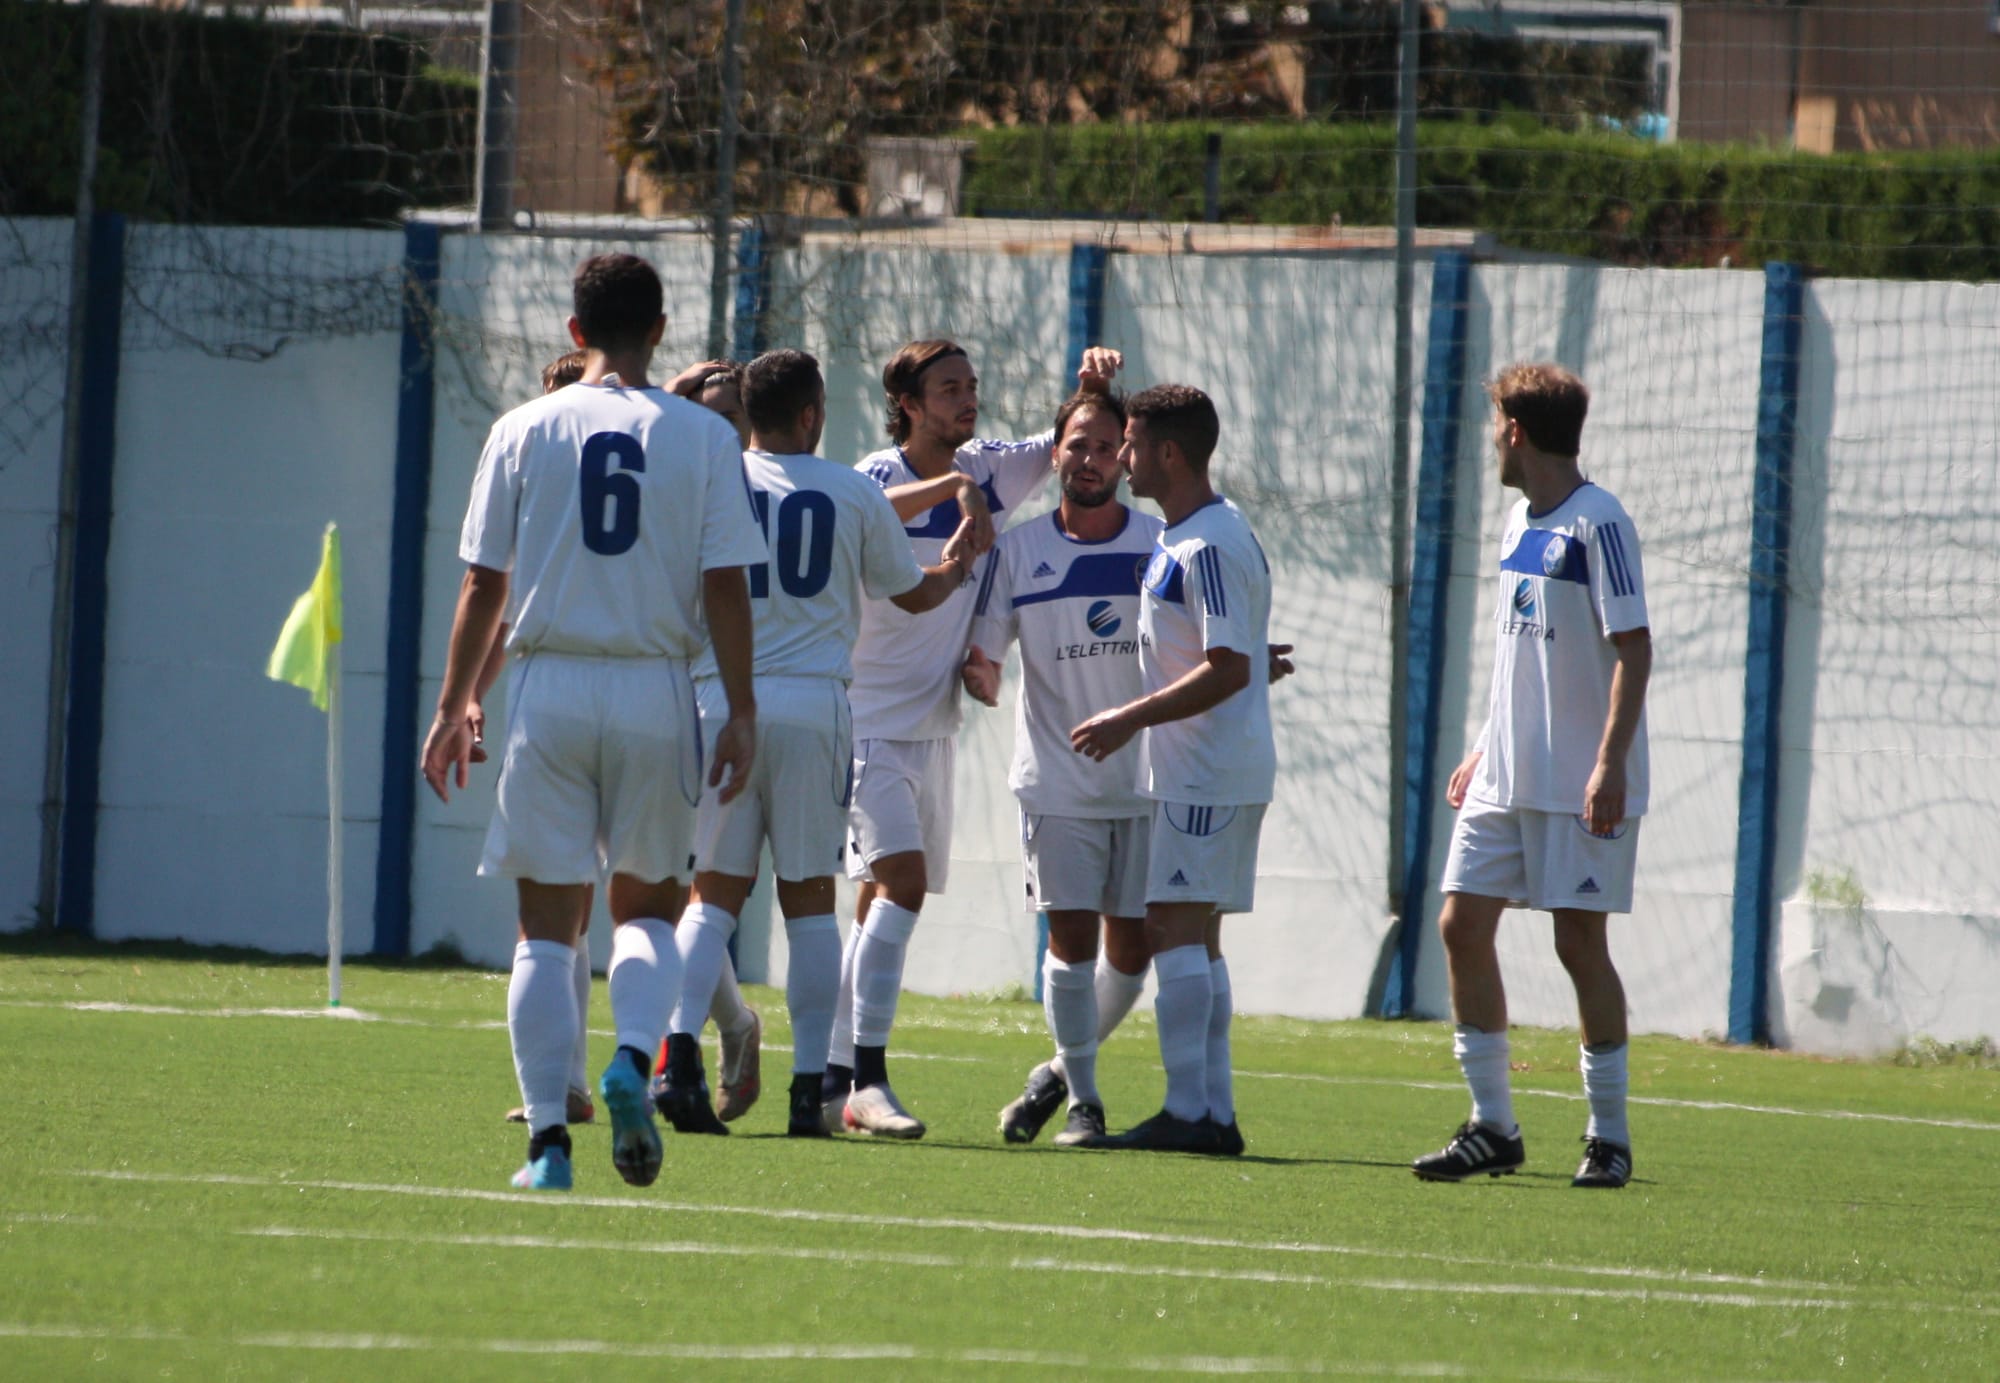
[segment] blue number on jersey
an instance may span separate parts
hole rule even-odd
[[[833,499],[821,491],[806,490],[789,492],[778,504],[778,529],[774,550],[779,583],[785,593],[796,598],[809,598],[821,593],[831,578],[834,513]],[[754,598],[769,597],[769,563],[749,568],[750,595]],[[753,489],[752,500],[758,522],[770,540],[770,493]],[[810,540],[804,535],[808,517],[811,521]]]
[[[605,431],[589,437],[582,448],[579,478],[582,536],[586,548],[599,555],[611,556],[623,554],[635,545],[639,532],[641,489],[635,473],[645,471],[644,446],[631,435]]]

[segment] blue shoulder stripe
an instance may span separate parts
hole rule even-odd
[[[975,611],[977,615],[983,615],[987,613],[995,578],[1000,562],[1000,554],[996,549],[988,553],[985,570],[982,576],[976,602]]]
[[[1218,552],[1214,547],[1202,547],[1197,557],[1201,568],[1204,606],[1208,614],[1217,618],[1227,618],[1227,599]]]
[[[1614,522],[1603,526],[1598,531],[1607,566],[1607,571],[1613,596],[1627,596],[1633,594],[1635,587],[1627,564],[1620,525]]]
[[[1011,605],[1016,609],[1053,600],[1076,597],[1137,596],[1147,559],[1128,553],[1085,553],[1072,558],[1060,582],[1050,589],[1015,594]]]

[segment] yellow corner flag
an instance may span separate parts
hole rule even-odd
[[[328,709],[330,649],[343,638],[341,547],[338,526],[328,523],[324,536],[320,565],[310,588],[296,600],[267,664],[267,677],[309,690],[314,706],[323,711]]]

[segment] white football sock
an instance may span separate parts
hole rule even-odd
[[[607,986],[618,1046],[629,1046],[644,1054],[648,1064],[655,1058],[680,990],[681,966],[671,924],[663,919],[644,918],[617,924],[607,975]]]
[[[853,1016],[854,975],[854,958],[864,929],[858,921],[849,930],[843,945],[828,1056],[828,1066],[838,1065],[851,1069],[855,1061],[854,1050],[855,1042]]]
[[[1628,1066],[1628,1044],[1620,1043],[1616,1045],[1581,1046],[1580,1053],[1584,1088],[1590,1111],[1586,1136],[1601,1138],[1628,1147],[1631,1142],[1627,1120]]]
[[[710,997],[717,993],[719,976],[729,969],[727,942],[736,929],[737,919],[717,906],[698,902],[688,904],[673,935],[682,966],[680,998],[672,1012],[668,1029],[669,1033],[698,1035],[710,1011]]]
[[[1226,958],[1216,957],[1210,965],[1211,1001],[1207,1027],[1206,1064],[1206,1085],[1209,1115],[1220,1124],[1227,1125],[1235,1120],[1231,1063],[1230,1034],[1233,1010],[1229,973]]]
[[[743,998],[733,960],[729,958],[725,947],[724,957],[706,1014],[716,1025],[719,1032],[734,1036],[746,1030],[752,1019],[751,1011]]]
[[[1056,1043],[1059,1060],[1068,1085],[1070,1104],[1088,1103],[1102,1108],[1102,1098],[1094,1081],[1098,1043],[1098,1023],[1094,977],[1095,961],[1063,962],[1050,952],[1044,958],[1043,972],[1044,1008],[1049,1030]]]
[[[573,977],[576,1012],[576,1034],[569,1078],[569,1087],[587,1093],[591,1087],[588,1065],[588,1015],[592,985],[592,974],[586,940],[580,938],[574,952]]]
[[[785,993],[793,1032],[793,1074],[824,1072],[826,1066],[841,971],[842,943],[836,918],[831,913],[786,920],[789,954]]]
[[[515,949],[508,996],[508,1030],[530,1133],[567,1122],[566,1090],[577,1025],[572,981],[576,952],[572,947],[553,941],[520,941]]]
[[[1094,974],[1098,1020],[1098,1039],[1100,1043],[1115,1031],[1135,1005],[1144,988],[1145,972],[1129,975],[1119,970],[1100,952]]]
[[[854,1043],[858,1046],[885,1046],[892,1028],[899,998],[907,945],[919,915],[880,896],[872,902],[854,955],[853,1012]]]
[[[1207,1029],[1212,1000],[1209,958],[1204,944],[1177,947],[1155,955],[1152,962],[1157,983],[1155,1010],[1161,1055],[1167,1083],[1165,1111],[1183,1120],[1198,1121],[1207,1113]]]
[[[1511,1100],[1509,1066],[1509,1041],[1506,1032],[1493,1033],[1460,1025],[1454,1031],[1454,1052],[1471,1092],[1473,1121],[1510,1137],[1519,1135]]]

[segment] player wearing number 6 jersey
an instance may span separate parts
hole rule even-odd
[[[843,959],[841,992],[827,1074],[825,1112],[830,1123],[879,1136],[917,1138],[926,1130],[890,1090],[885,1061],[909,943],[926,893],[943,891],[949,862],[959,681],[975,601],[970,581],[934,610],[914,616],[882,600],[867,603],[854,653],[856,676],[849,692],[854,714],[855,782],[850,821],[849,875],[859,880],[856,921]],[[918,561],[934,562],[963,519],[971,519],[982,543],[989,542],[994,518],[1017,508],[1047,481],[1052,433],[1014,444],[972,440],[978,416],[978,382],[964,350],[946,339],[905,345],[882,373],[892,447],[865,458],[860,469],[888,492]],[[1078,385],[1093,391],[1107,388],[1121,361],[1115,352],[1094,347],[1084,352]]]
[[[702,799],[697,819],[693,890],[676,935],[684,967],[683,999],[673,1015],[661,1109],[683,1132],[726,1133],[710,1105],[696,1038],[745,900],[757,875],[761,847],[769,839],[789,944],[787,984],[794,1048],[790,1134],[824,1136],[820,1096],[838,984],[841,948],[834,914],[834,871],[842,853],[851,763],[847,686],[864,594],[914,614],[933,608],[961,587],[974,559],[973,523],[962,519],[934,567],[920,568],[889,499],[867,476],[814,455],[825,419],[825,389],[817,360],[797,350],[762,355],[746,370],[742,389],[753,435],[743,462],[753,502],[770,544],[770,562],[749,570],[760,739],[747,790],[730,802],[712,788]],[[694,668],[703,728],[711,736],[727,721],[727,705],[713,656],[705,653]]]
[[[572,983],[587,888],[605,867],[615,932],[607,983],[619,1046],[599,1085],[612,1121],[613,1165],[630,1184],[651,1184],[662,1158],[645,1082],[678,992],[681,969],[671,932],[702,774],[690,662],[710,641],[731,717],[716,739],[709,782],[735,795],[752,769],[755,735],[749,592],[743,568],[767,556],[745,489],[737,434],[715,413],[646,384],[647,363],[665,328],[659,277],[642,259],[615,253],[586,259],[575,274],[570,335],[588,356],[581,382],[512,411],[494,424],[475,477],[459,550],[469,566],[455,612],[443,689],[421,764],[439,796],[465,783],[473,739],[466,718],[480,668],[512,593],[510,717],[495,815],[480,870],[517,879],[520,931],[509,992],[508,1025],[531,1138],[517,1187],[567,1190],[572,1178],[564,1101],[577,1017]]]
[[[1449,1181],[1513,1172],[1526,1157],[1511,1105],[1506,1003],[1495,937],[1505,907],[1524,906],[1553,913],[1555,949],[1576,991],[1582,1040],[1580,1063],[1589,1112],[1585,1153],[1572,1185],[1614,1189],[1628,1182],[1633,1164],[1626,1114],[1627,1026],[1623,988],[1607,945],[1607,914],[1631,909],[1639,820],[1647,806],[1648,757],[1642,705],[1652,663],[1638,535],[1619,501],[1581,475],[1578,458],[1589,393],[1575,374],[1554,365],[1516,365],[1501,372],[1491,389],[1500,482],[1524,493],[1509,514],[1500,549],[1496,655],[1487,722],[1472,753],[1451,776],[1446,798],[1459,812],[1442,884],[1445,899],[1440,918],[1456,1032],[1455,1052],[1472,1094],[1472,1113],[1444,1149],[1413,1161],[1418,1178]]]

